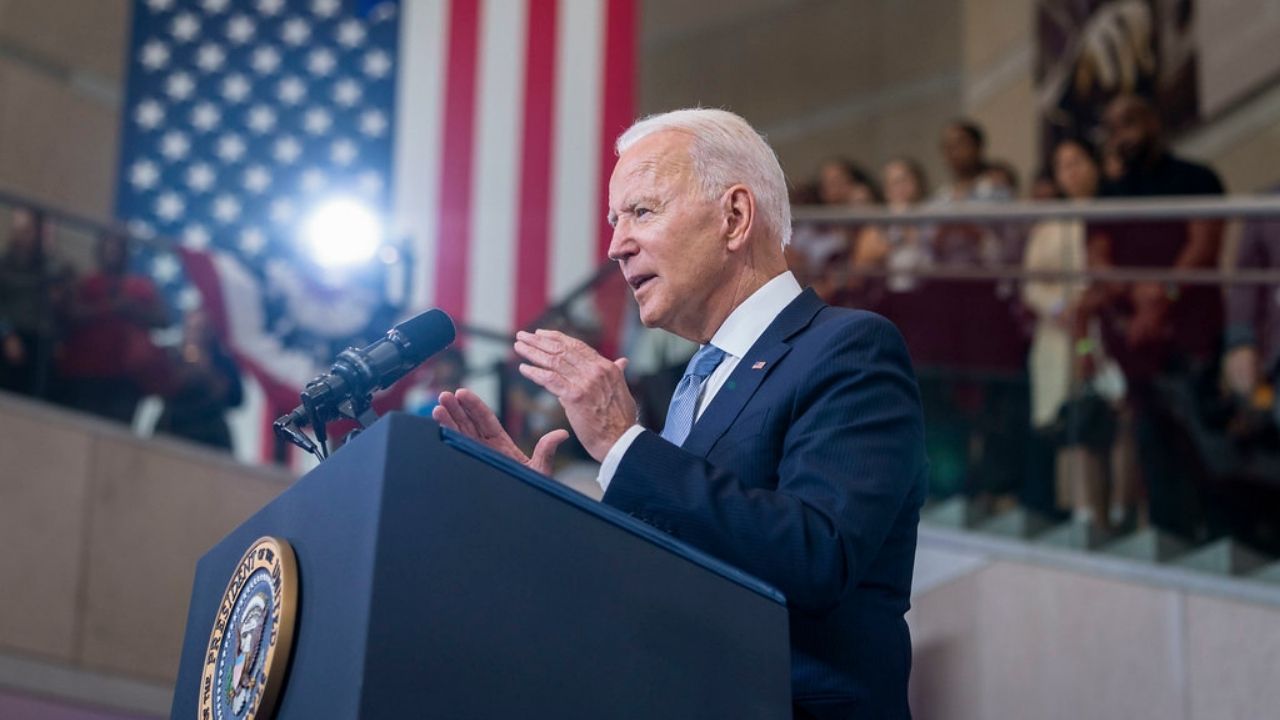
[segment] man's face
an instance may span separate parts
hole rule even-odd
[[[954,176],[966,177],[976,173],[981,168],[981,151],[978,145],[970,134],[958,126],[950,126],[944,130],[941,147],[944,158]]]
[[[644,326],[662,328],[686,338],[701,341],[709,306],[729,289],[727,280],[728,254],[724,240],[725,222],[717,201],[708,200],[697,183],[689,155],[690,135],[676,131],[663,131],[643,138],[621,155],[609,183],[609,216],[614,229],[608,257],[617,261],[636,298]]]
[[[1158,129],[1154,115],[1142,104],[1129,98],[1120,98],[1108,106],[1104,114],[1104,123],[1109,144],[1127,167],[1131,167],[1138,161],[1147,156],[1157,139]]]

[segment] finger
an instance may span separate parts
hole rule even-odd
[[[564,365],[584,369],[604,359],[596,350],[586,343],[558,331],[541,329],[532,334],[527,333],[516,335],[519,341],[548,353],[559,357]]]
[[[469,436],[477,439],[481,437],[477,429],[471,421],[468,414],[462,407],[456,394],[445,392],[440,395],[440,403],[449,413],[451,417],[456,424],[459,431]]]
[[[550,353],[556,353],[562,351],[565,337],[562,333],[539,329],[535,333],[521,332],[517,333],[517,340],[536,347]]]
[[[471,422],[477,429],[483,437],[488,438],[503,437],[506,433],[494,412],[477,395],[469,391],[459,391],[459,403]]]
[[[629,360],[625,357],[621,357],[616,359],[613,361],[615,365],[620,371],[625,372],[629,364]]]
[[[546,474],[550,473],[555,452],[562,443],[570,437],[569,433],[561,428],[550,432],[539,439],[531,455],[530,464],[534,469]]]
[[[432,418],[440,425],[455,431],[460,431],[456,423],[448,411],[443,405],[438,405],[432,409]]]
[[[524,363],[520,363],[518,369],[522,375],[558,397],[569,389],[569,383],[564,376],[547,369]]]
[[[563,355],[551,353],[540,347],[518,339],[513,347],[516,353],[522,358],[533,364],[546,368],[556,368],[562,364]]]

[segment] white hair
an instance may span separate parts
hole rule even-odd
[[[731,112],[718,109],[690,108],[652,115],[637,121],[617,138],[615,149],[619,156],[645,136],[664,131],[681,131],[693,136],[690,153],[695,173],[707,198],[713,201],[734,184],[742,183],[752,191],[765,229],[776,233],[782,245],[788,245],[791,235],[791,213],[785,176],[775,153],[762,136],[741,117]]]

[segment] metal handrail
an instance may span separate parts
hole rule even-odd
[[[1234,196],[1195,196],[1130,199],[1109,198],[1085,201],[1057,200],[1053,201],[967,202],[957,204],[937,205],[926,202],[903,212],[879,208],[863,208],[843,206],[793,206],[793,219],[796,223],[849,225],[866,224],[912,224],[1010,222],[1073,219],[1091,221],[1132,222],[1187,219],[1280,218],[1280,195],[1238,195]]]

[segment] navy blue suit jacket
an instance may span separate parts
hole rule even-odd
[[[778,587],[788,598],[792,652],[792,691],[799,716],[908,718],[907,687],[912,652],[904,614],[908,610],[919,513],[927,489],[923,421],[914,374],[902,336],[888,320],[869,312],[830,307],[808,289],[784,309],[740,362],[694,426],[682,448],[647,430],[638,436],[621,461],[603,500]]]

